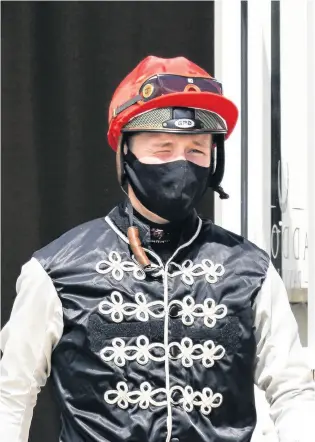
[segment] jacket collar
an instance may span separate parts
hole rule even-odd
[[[110,219],[116,226],[121,232],[121,233],[127,237],[127,231],[130,226],[129,212],[130,208],[128,200],[126,199],[113,209],[108,215]],[[179,224],[181,229],[181,234],[178,246],[182,245],[186,242],[193,236],[196,231],[198,223],[199,218],[195,210],[190,213],[188,217]],[[134,213],[133,220],[133,225],[138,227],[139,231],[140,238],[142,245],[148,248],[151,248],[151,240],[155,238],[151,238],[151,228],[150,221],[146,222],[137,218],[137,217]]]

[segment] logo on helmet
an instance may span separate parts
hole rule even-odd
[[[177,119],[179,120],[175,121],[175,126],[177,126],[179,128],[191,128],[195,126],[195,122],[193,120],[189,119]]]
[[[148,98],[152,95],[154,90],[154,86],[151,84],[149,83],[145,85],[143,89],[142,94],[144,98]]]

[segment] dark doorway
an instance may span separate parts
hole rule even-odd
[[[8,320],[15,295],[15,282],[22,264],[29,259],[33,251],[46,244],[70,228],[83,222],[106,214],[122,196],[116,181],[114,154],[106,143],[107,111],[112,93],[121,80],[141,59],[150,54],[165,57],[183,55],[200,65],[210,73],[214,72],[214,2],[31,2],[2,2],[2,262],[2,325]],[[49,442],[58,441],[59,427],[58,411],[52,399],[51,387],[49,381],[36,405],[29,441],[34,442],[44,441]],[[205,215],[211,216],[213,212],[211,191],[200,208]]]

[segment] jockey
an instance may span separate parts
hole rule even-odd
[[[267,253],[244,238],[215,225],[212,221],[198,216],[196,206],[209,186],[224,199],[228,197],[221,186],[224,170],[225,143],[235,127],[238,115],[237,107],[223,95],[222,85],[197,65],[182,57],[167,59],[148,56],[119,85],[110,104],[108,139],[111,148],[116,151],[118,180],[127,197],[107,215],[77,226],[34,254],[23,267],[17,282],[17,295],[9,321],[2,330],[2,366],[0,412],[2,442],[26,442],[38,392],[51,374],[61,411],[61,442],[250,442],[256,423],[254,384],[265,391],[280,442],[310,442],[315,414],[315,386],[303,355],[296,323],[290,308],[285,288]]]

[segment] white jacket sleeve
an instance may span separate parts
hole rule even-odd
[[[258,387],[265,391],[266,398],[270,405],[270,414],[275,426],[280,442],[309,442],[314,439],[315,429],[315,384],[312,378],[311,370],[307,363],[299,337],[297,324],[290,307],[286,290],[283,281],[271,263],[266,278],[254,304],[255,320],[255,329],[257,344],[257,352],[255,372],[255,381]]]
[[[51,369],[51,354],[53,349],[57,344],[63,332],[63,319],[61,303],[51,279],[36,259],[32,258],[23,267],[16,284],[17,294],[9,320],[2,330],[0,343],[3,354],[0,364],[1,369],[0,386],[0,442],[27,442],[34,408],[40,388],[44,386]]]

